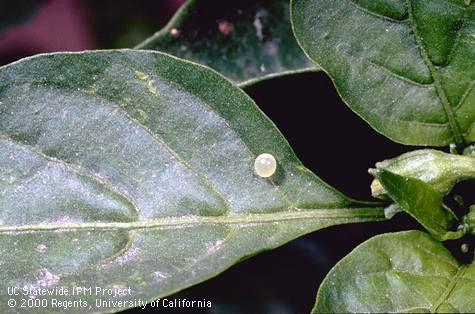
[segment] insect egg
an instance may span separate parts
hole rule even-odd
[[[254,165],[254,169],[257,175],[261,177],[266,178],[271,177],[275,172],[277,168],[277,163],[275,157],[272,155],[267,153],[263,153],[258,156],[255,160]]]

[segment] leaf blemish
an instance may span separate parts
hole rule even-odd
[[[39,287],[48,288],[54,287],[55,286],[59,283],[60,277],[50,272],[47,268],[44,268],[39,271],[37,278],[37,283]]]
[[[149,75],[137,70],[134,70],[134,73],[136,77],[140,80],[147,82],[147,88],[150,93],[154,95],[158,94],[157,93],[157,89],[155,84],[155,80],[151,79],[148,78],[150,78]]]
[[[146,112],[141,109],[138,109],[137,111],[138,115],[138,119],[141,124],[146,124],[149,120],[149,118]]]
[[[206,247],[209,253],[212,253],[218,250],[223,243],[223,240],[218,240],[213,243],[206,245]]]
[[[155,85],[155,81],[153,80],[151,80],[147,82],[147,87],[150,93],[154,94],[155,96],[157,93],[157,89]]]
[[[157,271],[156,270],[153,274],[153,278],[158,281],[163,281],[163,280],[168,278],[169,276],[168,274],[163,272]]]
[[[126,107],[130,105],[131,103],[131,99],[127,97],[125,97],[124,99],[123,97],[123,102],[120,103],[121,108],[122,107]]]
[[[47,246],[43,244],[40,244],[35,247],[35,251],[39,253],[45,253],[47,249]]]
[[[137,78],[143,81],[146,81],[149,77],[148,75],[142,72],[135,70],[134,72]]]

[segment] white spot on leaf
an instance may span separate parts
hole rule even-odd
[[[43,244],[40,244],[35,247],[35,251],[39,253],[45,253],[47,249],[47,246]]]
[[[208,253],[212,253],[218,250],[223,243],[223,241],[221,240],[217,240],[216,242],[206,245],[206,250],[207,248]]]
[[[50,272],[47,268],[42,268],[39,272],[37,276],[37,284],[39,287],[46,288],[51,288],[55,286],[59,283],[60,277]]]
[[[164,272],[157,271],[153,273],[153,278],[158,281],[162,281],[168,278],[169,276],[168,274]]]

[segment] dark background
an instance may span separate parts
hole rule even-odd
[[[266,114],[272,119],[288,140],[304,164],[324,180],[349,196],[360,199],[370,199],[370,184],[372,179],[366,171],[378,161],[396,156],[414,148],[394,143],[375,131],[353,113],[340,99],[331,82],[324,73],[309,73],[263,82],[246,90]],[[202,313],[308,313],[313,305],[318,286],[331,267],[357,245],[374,235],[387,232],[419,228],[417,223],[406,215],[400,214],[388,222],[337,226],[322,230],[293,241],[276,250],[266,252],[240,263],[215,278],[169,297],[193,300],[211,300],[213,308],[201,310]],[[182,1],[102,1],[53,0],[49,1],[29,1],[40,5],[39,10],[27,20],[15,26],[0,31],[0,65],[41,52],[132,47],[162,27],[167,21]],[[169,311],[161,308],[154,310],[164,313],[201,313],[196,309],[191,310],[177,309]],[[465,183],[457,187],[459,194],[475,186]],[[448,244],[456,253],[460,242]],[[19,1],[9,1],[12,6]]]

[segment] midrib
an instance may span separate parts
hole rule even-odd
[[[444,303],[448,298],[452,292],[459,281],[459,279],[463,277],[465,272],[467,268],[464,264],[457,269],[457,271],[450,282],[449,283],[446,288],[430,309],[431,314],[432,313],[437,313],[439,309]]]
[[[196,216],[171,217],[148,220],[127,222],[92,222],[70,223],[50,223],[31,225],[22,225],[0,226],[0,233],[50,231],[102,230],[123,230],[146,229],[172,227],[189,227],[199,225],[212,225],[227,224],[231,225],[242,224],[258,224],[315,219],[329,220],[338,219],[347,219],[371,221],[385,220],[382,208],[343,208],[341,209],[309,209],[298,211],[296,210],[288,212],[257,214],[234,215],[210,217]]]
[[[406,4],[408,12],[409,23],[411,26],[415,39],[424,62],[428,68],[434,83],[435,88],[439,99],[443,107],[445,113],[456,144],[460,147],[463,147],[465,143],[463,136],[457,121],[455,115],[454,111],[447,96],[436,68],[430,59],[428,54],[424,47],[423,41],[421,36],[417,28],[416,23],[413,12],[411,0],[406,0]]]

